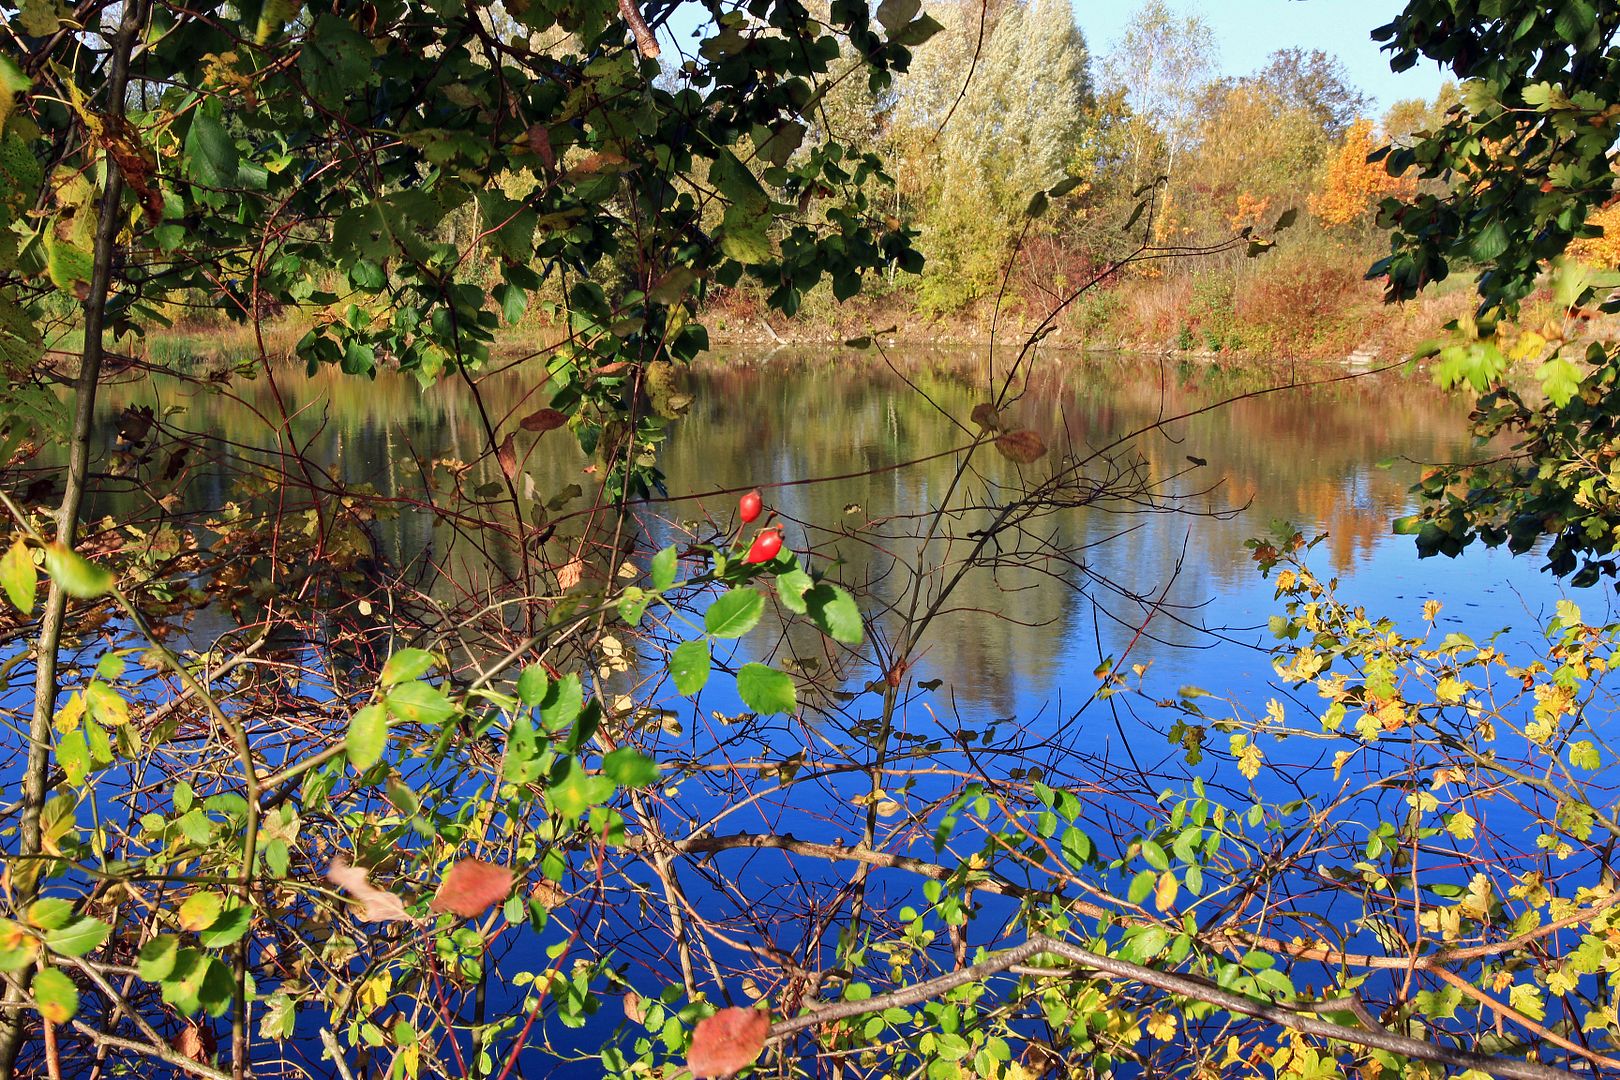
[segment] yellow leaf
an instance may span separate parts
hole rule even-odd
[[[1155,904],[1159,911],[1167,913],[1171,911],[1179,892],[1179,883],[1172,872],[1167,870],[1160,874],[1155,890]]]

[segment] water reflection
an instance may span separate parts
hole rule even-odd
[[[987,509],[949,518],[919,563],[949,567],[994,506],[1073,459],[1088,477],[1130,477],[1143,496],[1043,518],[1020,540],[1035,564],[974,571],[963,578],[929,639],[919,675],[946,678],[960,703],[1001,713],[1069,684],[1107,655],[1198,671],[1209,632],[1252,624],[1270,589],[1252,573],[1243,542],[1277,519],[1328,532],[1332,571],[1350,578],[1382,547],[1406,545],[1389,537],[1389,522],[1403,511],[1420,464],[1465,455],[1463,405],[1413,380],[1376,375],[1275,392],[1289,373],[1188,365],[1142,356],[1044,357],[1004,424],[1038,431],[1053,451],[1034,465],[1018,466],[982,450],[958,495]],[[234,484],[244,464],[275,464],[280,450],[301,452],[329,497],[375,490],[399,511],[367,525],[368,542],[395,565],[413,567],[424,590],[476,594],[520,573],[517,544],[489,542],[435,514],[424,496],[453,474],[459,516],[511,525],[501,469],[486,434],[516,432],[519,502],[526,523],[556,525],[535,559],[562,562],[582,532],[591,466],[566,432],[529,435],[517,421],[544,403],[544,388],[520,372],[491,377],[474,394],[454,380],[423,389],[401,375],[366,381],[329,372],[223,385],[146,378],[121,384],[103,400],[102,461],[116,460],[116,416],[129,405],[149,405],[173,427],[215,440],[187,451],[176,511],[210,515],[244,495]],[[789,544],[837,566],[840,580],[870,589],[869,611],[905,597],[921,534],[942,500],[972,429],[966,418],[985,395],[979,354],[893,355],[888,366],[869,355],[824,353],[771,358],[715,355],[692,375],[697,403],[672,432],[663,460],[673,499],[639,509],[640,551],[663,542],[673,523],[727,519],[735,496],[704,493],[758,485],[789,527]],[[94,510],[116,516],[142,511],[184,440],[174,435],[119,482],[101,486]],[[787,647],[802,660],[825,655],[814,635],[791,630]],[[205,638],[228,627],[206,616],[192,633]],[[1081,553],[1077,566],[1038,557],[1059,550]]]

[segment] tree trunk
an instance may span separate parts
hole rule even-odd
[[[88,469],[96,395],[103,358],[106,311],[120,225],[123,179],[116,167],[108,168],[106,186],[99,201],[92,278],[84,306],[84,342],[77,379],[64,492],[56,514],[56,542],[70,548],[75,543]],[[22,811],[18,857],[11,862],[11,881],[17,909],[25,908],[36,896],[41,845],[41,821],[52,749],[51,727],[58,690],[57,673],[67,596],[54,580],[50,582],[36,648],[36,680],[27,762],[22,785]],[[131,0],[125,7],[111,51],[106,113],[112,123],[122,122],[130,56],[147,11],[143,0]],[[17,1006],[21,995],[9,989],[5,1001],[10,1007],[0,1019],[0,1080],[11,1080],[30,1014]]]

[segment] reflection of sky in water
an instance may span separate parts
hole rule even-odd
[[[1150,698],[1192,683],[1258,713],[1274,693],[1266,619],[1280,610],[1242,543],[1279,519],[1332,536],[1311,557],[1319,575],[1339,574],[1344,597],[1417,630],[1424,600],[1441,600],[1440,629],[1467,627],[1478,639],[1507,626],[1510,640],[1531,641],[1559,592],[1533,560],[1478,549],[1459,560],[1418,561],[1410,538],[1389,535],[1389,521],[1407,510],[1417,465],[1374,466],[1379,459],[1444,460],[1464,453],[1461,406],[1417,385],[1383,380],[1247,400],[1144,437],[1117,452],[1162,492],[1194,493],[1190,505],[1207,516],[1067,511],[1037,524],[1064,547],[1086,547],[1083,592],[1027,571],[974,572],[926,639],[910,680],[943,679],[939,690],[915,696],[899,717],[899,729],[924,737],[983,728],[1004,717],[1034,761],[1066,749],[1093,756],[1098,775],[1133,764],[1181,773],[1179,761],[1158,732],[1170,723],[1135,700],[1090,703],[1099,658],[1146,665]],[[830,364],[768,369],[742,363],[701,377],[692,416],[675,428],[663,462],[675,494],[861,472],[950,449],[964,437],[905,384],[867,370]],[[468,401],[447,387],[420,396],[405,379],[344,380],[322,375],[312,383],[286,376],[293,405],[318,404],[302,417],[310,454],[350,483],[369,482],[387,494],[409,489],[416,476],[409,457],[475,460],[471,483],[497,477],[491,456],[479,461],[481,434]],[[948,455],[919,466],[806,486],[766,488],[766,503],[787,517],[790,544],[802,545],[810,525],[820,566],[836,554],[840,581],[874,583],[868,609],[901,596],[904,580],[886,551],[915,555],[914,533],[945,492],[954,462]],[[1026,473],[1040,479],[1065,448],[1078,455],[1153,421],[1249,388],[1217,368],[1160,374],[1140,362],[1104,361],[1039,378],[1008,420],[1041,431],[1055,452]],[[697,704],[670,700],[685,728],[655,747],[664,757],[788,755],[822,739],[844,744],[851,761],[864,758],[857,732],[781,719],[735,747],[732,729],[712,716],[741,710],[724,678]],[[790,811],[763,802],[723,818],[716,831],[765,830],[828,838],[866,781],[848,773],[798,790]],[[134,385],[117,398],[188,406],[177,424],[263,446],[272,442],[261,421],[226,399]],[[590,484],[564,432],[519,445],[538,503],[573,482]],[[406,561],[444,539],[424,514],[407,512],[378,528],[385,552]],[[777,857],[728,864],[728,873],[760,890],[762,912],[797,892]],[[731,797],[722,778],[696,777],[672,801],[699,823],[713,819]],[[920,388],[963,421],[981,396],[959,380],[914,374]],[[541,403],[531,387],[510,379],[488,393],[506,427]],[[985,452],[968,494],[994,497],[1019,479],[1010,465]],[[734,495],[653,508],[673,520],[730,515]],[[190,508],[218,507],[231,493],[204,469]],[[716,658],[740,665],[776,636],[762,632]],[[733,903],[694,874],[690,887],[699,909]],[[803,656],[815,656],[820,639],[798,628],[785,641]],[[1579,592],[1589,618],[1601,617],[1608,592]],[[857,685],[879,676],[869,654],[846,674]],[[193,633],[201,641],[226,628],[227,620],[205,617]],[[851,705],[856,718],[876,715],[876,696]],[[1146,615],[1168,583],[1164,602],[1176,618]],[[970,515],[948,525],[960,538],[980,520]],[[264,411],[263,386],[247,385],[241,392]],[[667,526],[648,520],[649,542],[664,543]],[[99,499],[96,512],[117,512],[122,496]],[[613,1026],[594,1021],[587,1032],[603,1036]]]

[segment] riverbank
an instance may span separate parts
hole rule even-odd
[[[762,292],[745,288],[717,290],[701,315],[714,350],[836,345],[871,339],[885,346],[1018,346],[1037,333],[1046,346],[1078,351],[1158,353],[1197,358],[1225,356],[1272,360],[1395,360],[1406,356],[1474,307],[1473,293],[1466,279],[1452,282],[1404,305],[1384,304],[1379,286],[1349,266],[1278,267],[1238,274],[1229,268],[1104,282],[1075,299],[1014,294],[935,317],[923,314],[910,287],[836,303],[812,293],[801,312],[790,319],[768,309]],[[260,327],[192,320],[124,345],[127,353],[157,363],[209,362],[243,356],[289,357],[313,321],[302,313],[275,317]],[[565,324],[534,315],[497,333],[496,350],[504,356],[547,351],[566,339]]]

